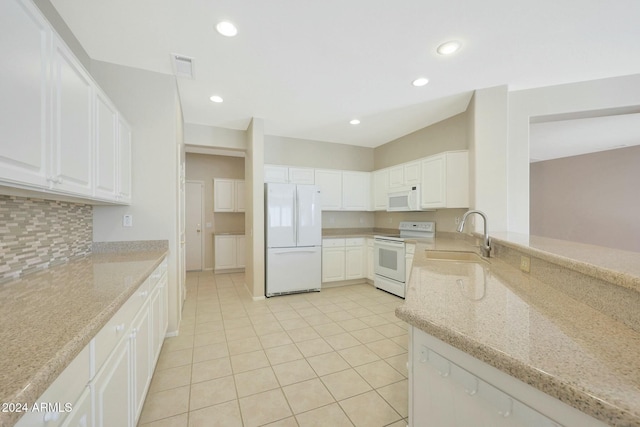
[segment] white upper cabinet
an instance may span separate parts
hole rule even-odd
[[[0,99],[0,108],[3,113],[3,123],[0,127],[0,184],[29,190],[44,191],[54,198],[56,194],[88,200],[129,203],[131,196],[130,186],[131,146],[130,132],[122,143],[130,148],[126,160],[118,155],[120,133],[118,126],[119,114],[88,73],[59,36],[54,31],[38,9],[29,0],[5,0],[0,3],[0,54],[8,60],[0,61],[0,76],[4,90]],[[128,187],[125,196],[120,195],[121,188],[119,180],[126,175],[123,186]]]
[[[288,182],[295,184],[308,184],[312,185],[315,184],[315,174],[313,168],[288,168],[288,175],[289,179]]]
[[[51,178],[52,188],[70,193],[87,196],[93,196],[92,178],[93,170],[93,111],[92,106],[94,94],[94,86],[90,77],[70,51],[56,35],[53,40],[53,106],[52,129],[53,145],[52,168],[53,174]]]
[[[132,141],[131,129],[125,120],[119,114],[118,119],[118,162],[117,166],[118,176],[118,190],[117,199],[121,202],[129,204],[131,202],[132,194],[131,172],[132,168],[132,145],[131,147]]]
[[[372,178],[373,196],[373,210],[386,210],[388,203],[389,181],[389,175],[390,169],[384,169],[378,170],[372,173],[373,179]]]
[[[421,165],[420,161],[413,161],[415,162],[406,163],[389,168],[388,169],[389,176],[388,183],[388,189],[392,189],[400,187],[404,187],[421,183]]]
[[[305,184],[315,184],[315,170],[311,168],[292,167],[273,165],[265,165],[264,170],[264,183],[282,183]]]
[[[371,202],[370,191],[371,183],[370,185],[371,176],[369,172],[342,171],[342,210],[361,211],[365,211],[370,210]]]
[[[245,208],[245,182],[241,180],[214,178],[214,212],[244,212]]]
[[[407,186],[421,184],[421,161],[417,161],[404,164],[404,184]]]
[[[3,116],[0,128],[0,180],[15,185],[23,184],[41,188],[47,187],[48,137],[48,110],[47,103],[50,84],[49,80],[51,33],[48,24],[32,6],[17,0],[3,0],[0,4],[0,49],[3,59],[0,63],[0,81],[2,81],[2,96],[0,96],[0,110]]]
[[[95,99],[96,116],[95,173],[95,193],[96,197],[105,198],[111,198],[115,196],[117,191],[117,178],[116,171],[118,139],[118,114],[115,108],[101,91],[97,91]]]
[[[464,208],[469,207],[469,186],[468,155],[467,151],[444,152],[438,155],[429,157],[422,160],[421,208],[425,209],[438,208]]]
[[[288,183],[288,168],[284,166],[268,165],[264,165],[264,179],[265,183]]]
[[[321,190],[321,198],[322,210],[341,210],[342,206],[342,172],[338,170],[331,170],[315,169],[315,184],[319,186]]]

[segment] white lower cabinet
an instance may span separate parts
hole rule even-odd
[[[214,271],[241,269],[245,267],[245,235],[216,235],[214,238],[214,249],[215,253],[214,258]]]
[[[375,276],[374,253],[374,239],[369,239],[369,237],[366,241],[366,259],[367,273],[366,278],[372,281],[375,280]]]
[[[328,238],[323,240],[322,259],[322,283],[357,279],[361,279],[365,277],[366,268],[365,247],[365,238]]]
[[[416,328],[411,326],[410,335],[409,364],[409,425],[413,427],[545,427],[575,426],[604,427],[605,424],[514,378],[461,351],[454,348]]]
[[[87,386],[73,406],[73,410],[64,421],[61,427],[89,427],[93,426],[91,394],[91,389]]]
[[[345,280],[359,279],[365,277],[365,248],[364,239],[360,238],[355,239],[346,239],[345,250]]]
[[[16,427],[92,427],[131,427],[137,424],[166,332],[168,323],[167,263],[165,259],[139,288],[122,306],[107,323],[39,398],[36,402],[59,403],[62,409],[49,412],[28,412],[17,422]],[[68,410],[64,405],[69,404]]]
[[[95,427],[125,426],[132,426],[132,406],[131,389],[130,384],[132,379],[131,342],[127,337],[118,344],[92,382],[94,401]]]

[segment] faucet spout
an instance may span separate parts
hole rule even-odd
[[[481,247],[481,253],[483,257],[489,257],[491,250],[491,244],[487,229],[487,217],[485,213],[481,211],[477,210],[470,210],[465,213],[462,218],[457,228],[457,232],[462,232],[464,228],[465,222],[467,218],[470,214],[478,214],[483,218],[484,226],[483,244]]]

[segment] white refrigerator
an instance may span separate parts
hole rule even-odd
[[[284,294],[309,291],[319,291],[321,286],[322,240],[320,190],[319,186],[273,183],[266,183],[265,188],[265,232],[266,254],[266,297]]]

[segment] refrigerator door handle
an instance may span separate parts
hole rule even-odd
[[[284,249],[286,250],[274,250],[273,253],[275,255],[282,255],[294,253],[314,253],[318,252],[317,249],[313,250],[314,249],[304,250],[288,250]]]
[[[294,236],[294,240],[296,247],[299,243],[298,239],[299,217],[299,199],[297,190],[297,186],[294,190],[294,210],[293,214],[294,224],[294,231],[293,229]]]

